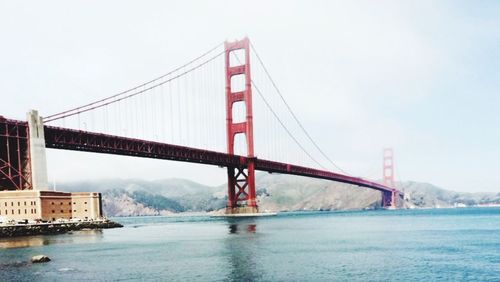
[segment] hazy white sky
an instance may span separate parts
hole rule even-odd
[[[235,39],[248,35],[259,51],[287,99],[310,132],[334,161],[354,175],[381,173],[381,149],[387,145],[395,148],[398,179],[430,182],[448,189],[463,191],[500,191],[500,129],[500,50],[500,3],[495,1],[232,1],[0,1],[0,115],[23,120],[28,109],[37,109],[44,115],[61,111],[112,94],[150,79],[181,64],[225,39]],[[49,178],[59,181],[116,177],[152,179],[182,177],[209,184],[219,184],[225,181],[225,169],[155,160],[49,150]]]

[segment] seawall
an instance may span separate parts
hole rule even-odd
[[[119,228],[124,226],[120,224],[112,221],[94,221],[90,222],[78,222],[56,223],[27,224],[25,225],[23,224],[0,226],[0,238],[13,237],[23,236],[42,235],[62,234],[71,231],[75,231],[85,229],[100,229]]]

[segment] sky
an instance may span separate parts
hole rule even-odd
[[[290,105],[313,137],[335,163],[353,175],[380,177],[382,147],[394,147],[397,180],[411,180],[431,183],[449,190],[473,192],[500,192],[500,129],[500,1],[236,1],[42,1],[0,1],[0,116],[23,120],[27,111],[37,109],[43,115],[59,112],[115,93],[146,81],[180,65],[220,42],[248,37],[256,47]],[[63,151],[47,150],[49,180],[56,182],[106,178],[132,178],[155,179],[181,177],[211,185],[219,185],[225,181],[225,169],[166,161]]]

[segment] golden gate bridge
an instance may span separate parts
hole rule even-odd
[[[28,190],[47,187],[45,148],[69,150],[169,160],[227,167],[228,189],[227,214],[258,213],[255,178],[256,171],[304,176],[341,182],[381,191],[382,207],[395,208],[402,204],[403,193],[395,188],[393,153],[391,149],[384,149],[382,182],[378,182],[359,177],[351,176],[333,162],[306,129],[286,100],[249,39],[245,38],[239,41],[221,43],[176,69],[140,85],[96,101],[51,115],[40,117],[36,111],[29,112],[27,121],[9,119],[0,116],[0,188],[4,190]]]

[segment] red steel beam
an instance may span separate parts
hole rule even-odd
[[[257,170],[270,172],[271,173],[276,173],[296,175],[329,180],[365,187],[386,192],[392,192],[394,191],[403,197],[403,193],[390,187],[358,177],[354,177],[327,171],[295,165],[283,163],[260,159],[255,159],[255,165]]]
[[[61,149],[130,156],[171,160],[227,167],[246,168],[250,162],[251,158],[212,151],[156,142],[78,130],[49,126],[45,126],[46,148]],[[396,192],[402,197],[403,193],[393,188],[374,182],[357,177],[347,176],[342,174],[300,166],[255,158],[253,160],[256,170],[272,173],[277,173],[295,175],[330,180],[369,188],[385,192]]]
[[[70,129],[48,126],[44,127],[46,148],[61,149],[110,154],[170,160],[213,165],[240,167],[246,165],[246,158],[234,155],[199,149],[157,142],[148,141],[137,139]]]
[[[7,119],[0,115],[0,188],[8,190],[19,190],[32,189],[31,183],[29,145],[29,136],[28,123],[23,121]]]

